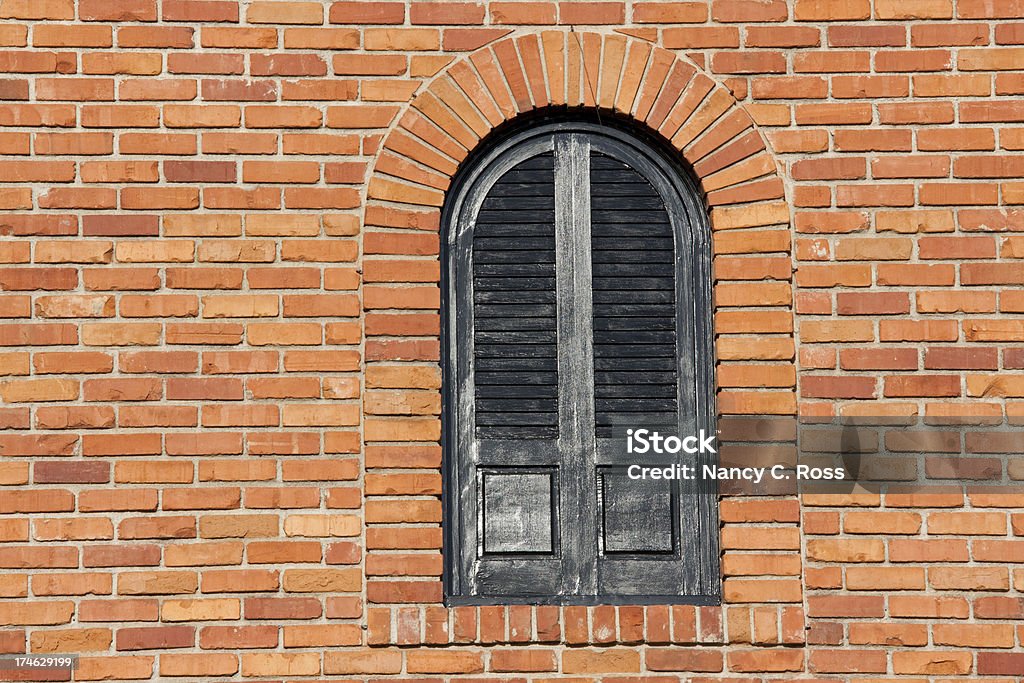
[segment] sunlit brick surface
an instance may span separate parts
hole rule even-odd
[[[221,0],[0,0],[0,651],[81,654],[77,680],[319,680],[331,677],[606,681],[906,679],[1024,675],[1024,515],[1019,496],[950,493],[722,498],[723,606],[443,607],[441,575],[440,208],[457,167],[490,131],[524,112],[550,106],[586,106],[620,114],[659,135],[691,164],[706,194],[713,224],[718,410],[724,415],[1020,417],[1024,410],[1024,211],[1024,17],[1021,0],[696,0],[680,2],[243,2]]]

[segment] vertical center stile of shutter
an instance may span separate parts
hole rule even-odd
[[[567,570],[566,581],[579,581],[571,590],[580,595],[595,595],[597,590],[596,553],[596,491],[593,378],[592,303],[590,199],[590,142],[585,135],[571,133],[555,136],[555,234],[557,309],[558,315],[559,419],[563,427],[559,447],[562,456],[564,499],[570,507],[562,512],[573,533],[565,541],[575,545]]]

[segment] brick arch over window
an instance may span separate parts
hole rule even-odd
[[[427,333],[419,315],[377,313],[390,308],[433,310],[437,303],[439,218],[446,191],[459,165],[491,130],[523,113],[551,105],[596,107],[622,113],[660,134],[690,163],[706,195],[714,232],[716,324],[719,392],[718,409],[723,414],[789,414],[795,412],[793,364],[790,212],[774,158],[759,130],[728,90],[679,55],[646,42],[619,35],[557,31],[547,31],[499,41],[455,62],[418,94],[383,142],[369,181],[364,223],[366,337],[410,337],[368,345],[367,362],[428,359],[438,333]],[[367,441],[373,441],[374,429],[367,429]]]
[[[552,30],[500,40],[457,61],[431,81],[413,100],[381,143],[368,185],[363,228],[363,284],[366,379],[364,426],[367,508],[367,598],[370,605],[441,603],[440,556],[432,554],[417,555],[427,566],[416,569],[416,575],[438,578],[393,580],[380,577],[411,570],[375,550],[440,550],[441,426],[439,229],[444,196],[459,166],[492,130],[522,114],[544,107],[589,107],[615,112],[657,133],[690,163],[707,199],[713,231],[717,406],[720,415],[792,415],[796,409],[793,328],[790,211],[776,163],[759,129],[727,90],[687,60],[670,51],[625,36]],[[396,528],[394,523],[412,523],[416,527]]]

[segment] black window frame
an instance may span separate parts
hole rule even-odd
[[[477,524],[476,506],[469,510],[464,501],[478,476],[465,456],[471,449],[473,423],[467,419],[467,400],[460,403],[459,385],[464,382],[465,337],[473,334],[472,316],[463,315],[466,308],[472,309],[474,299],[459,285],[461,268],[467,263],[466,249],[472,250],[471,223],[489,186],[522,159],[572,137],[575,150],[581,145],[612,151],[655,186],[664,201],[671,220],[676,247],[677,326],[688,320],[693,324],[694,356],[690,358],[694,383],[691,394],[681,390],[678,413],[691,412],[695,427],[714,433],[716,420],[710,219],[707,208],[695,177],[678,153],[635,125],[586,113],[546,113],[493,133],[460,167],[447,194],[441,218],[442,362],[443,543],[445,603],[451,605],[557,604],[564,605],[622,604],[720,604],[721,592],[717,488],[703,481],[684,494],[685,506],[672,509],[677,516],[691,514],[696,555],[682,560],[693,572],[685,591],[634,594],[565,592],[564,585],[541,594],[525,589],[532,579],[529,573],[505,577],[525,588],[497,595],[471,591],[477,548],[466,540],[466,527]],[[576,491],[555,489],[552,494],[597,496],[596,463],[592,475],[577,483]],[[593,370],[593,352],[570,347],[560,336],[558,344],[559,366],[581,352]],[[566,322],[561,307],[571,305],[591,306],[589,284],[582,287],[570,304],[559,297],[559,331]],[[590,177],[582,178],[578,158],[574,174],[561,176],[559,192],[574,192]],[[589,281],[590,249],[569,274],[570,281]],[[575,403],[579,396],[561,396],[562,388],[594,382],[583,367],[584,381],[559,381],[559,402]],[[581,536],[597,538],[597,519],[580,519]],[[594,586],[593,567],[574,565],[585,585]],[[695,457],[697,465],[717,463],[717,456],[706,454]],[[578,347],[589,335],[571,335]],[[558,278],[566,277],[564,264],[560,264]],[[587,434],[587,424],[572,431]],[[480,533],[475,528],[470,531],[474,540]],[[579,549],[568,548],[567,556]]]

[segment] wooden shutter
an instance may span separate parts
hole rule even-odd
[[[631,481],[625,475],[622,441],[613,441],[628,426],[658,426],[671,434],[709,425],[709,400],[700,400],[699,370],[709,361],[710,344],[700,320],[708,311],[698,280],[709,275],[695,261],[707,257],[707,243],[692,239],[698,226],[690,215],[698,203],[682,201],[665,164],[632,138],[590,127],[551,126],[499,147],[466,184],[450,213],[447,326],[450,333],[446,379],[446,556],[448,595],[455,602],[711,601],[717,591],[717,532],[712,513],[677,482]]]
[[[555,160],[550,140],[521,150],[487,175],[472,200],[474,207],[468,228],[472,233],[459,249],[461,263],[454,281],[463,300],[459,315],[460,390],[459,413],[464,422],[458,470],[463,579],[460,590],[468,596],[544,598],[565,593],[566,556],[562,548],[563,523],[558,514],[565,507],[558,439],[560,433],[558,335],[555,240]]]
[[[620,596],[683,595],[697,591],[699,543],[695,523],[687,526],[681,514],[692,500],[680,481],[630,480],[625,469],[638,461],[624,452],[623,439],[626,428],[656,429],[666,434],[680,434],[680,393],[695,388],[692,369],[696,359],[682,357],[681,349],[693,350],[694,330],[679,314],[680,284],[690,276],[690,269],[677,262],[677,252],[693,250],[684,240],[688,232],[674,230],[672,221],[685,218],[671,215],[662,193],[649,178],[659,172],[646,163],[643,174],[635,166],[639,160],[615,146],[596,141],[590,157],[590,251],[592,262],[595,465],[597,473],[598,594]],[[670,465],[681,457],[644,455],[641,465]]]

